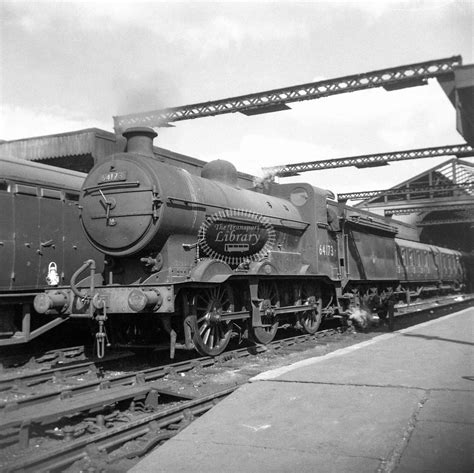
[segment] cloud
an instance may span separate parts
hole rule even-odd
[[[102,120],[113,115],[150,110],[200,100],[199,91],[211,98],[219,97],[215,83],[219,80],[219,70],[235,80],[236,72],[247,73],[239,64],[250,48],[268,42],[283,43],[291,38],[304,39],[308,31],[296,21],[284,18],[258,9],[251,15],[232,4],[136,2],[2,2],[2,13],[1,100],[11,106],[30,107],[39,112],[50,104],[52,100],[63,108],[86,113]],[[210,96],[206,86],[217,95]],[[220,88],[231,82],[221,81]],[[236,15],[228,14],[235,10]]]
[[[254,10],[252,14],[242,13],[240,6],[229,2],[179,2],[173,3],[156,1],[152,2],[120,1],[81,1],[61,2],[41,1],[31,5],[22,4],[13,6],[6,2],[10,20],[20,30],[27,32],[48,32],[54,24],[73,21],[75,27],[91,34],[95,31],[105,31],[116,34],[122,32],[126,44],[128,32],[139,29],[159,41],[172,44],[189,53],[198,54],[201,58],[232,47],[240,49],[244,42],[261,41],[283,41],[293,38],[303,38],[308,36],[306,25],[291,19],[272,14],[264,13],[260,4],[253,7],[251,3],[246,6]]]
[[[378,21],[382,16],[392,14],[397,11],[401,12],[418,13],[422,13],[428,15],[440,16],[444,14],[446,9],[456,3],[456,0],[361,0],[347,0],[344,2],[352,7],[363,12],[373,19]]]

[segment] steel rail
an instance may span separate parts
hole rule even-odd
[[[79,363],[73,360],[69,363],[44,370],[31,372],[10,374],[0,377],[0,392],[5,391],[14,387],[28,387],[47,382],[59,377],[62,378],[76,376],[87,373],[92,370],[97,371],[97,365],[102,365],[128,357],[132,356],[132,353],[118,353],[102,359],[95,359]]]
[[[92,360],[91,362],[82,363],[73,367],[67,367],[55,368],[39,372],[16,375],[12,375],[4,378],[0,378],[0,391],[6,391],[11,389],[25,386],[28,387],[53,380],[57,376],[65,377],[66,376],[76,376],[87,373],[89,371],[96,365]]]
[[[117,447],[128,441],[133,440],[149,433],[158,433],[159,430],[180,422],[185,419],[189,410],[195,417],[209,410],[219,401],[237,389],[239,385],[232,387],[196,400],[186,401],[177,406],[172,407],[111,429],[76,440],[51,452],[33,456],[21,461],[8,465],[8,471],[36,472],[41,471],[63,469],[75,461],[82,459],[87,455],[86,447],[93,446],[98,452],[105,452],[113,447]],[[163,437],[170,438],[180,430],[176,430]]]
[[[69,386],[65,388],[22,398],[18,398],[13,401],[0,401],[0,412],[16,411],[20,409],[35,405],[39,405],[56,400],[70,399],[88,393],[106,389],[121,387],[121,394],[124,394],[126,389],[131,389],[138,385],[144,386],[147,383],[151,383],[171,373],[181,373],[189,371],[196,367],[209,367],[226,359],[247,357],[251,355],[247,347],[229,351],[215,357],[206,356],[178,362],[161,366],[119,375],[110,378],[91,381],[77,386]],[[303,341],[320,338],[332,329],[319,331],[313,335],[300,335],[289,339]],[[267,350],[266,346],[257,345],[253,351],[255,353],[260,353]],[[277,344],[281,341],[273,341],[268,345]]]
[[[298,350],[295,346],[311,340],[315,340],[336,332],[336,329],[326,329],[318,332],[312,335],[306,334],[274,341],[266,346],[256,346],[254,351],[247,348],[243,348],[227,352],[214,358],[206,357],[189,361],[189,367],[193,368],[197,366],[211,366],[217,363],[223,363],[248,357],[259,353],[271,351],[272,349],[281,352]],[[72,409],[73,412],[77,413],[84,409],[96,408],[100,405],[110,405],[114,400],[119,401],[129,398],[135,398],[148,392],[152,389],[156,389],[160,393],[167,391],[151,385],[148,388],[143,384],[139,386],[132,386],[130,394],[124,389],[120,389],[119,397],[109,399],[106,403],[101,399],[94,399],[94,405],[90,404],[90,400],[85,402],[83,408],[76,405]],[[4,420],[0,425],[5,432],[9,430],[9,438],[16,435],[21,443],[27,444],[29,436],[29,429],[32,424],[42,423],[46,424],[51,422],[53,418],[49,412],[43,415],[35,416],[35,419],[31,419],[24,425],[18,425],[18,434],[14,427],[14,423],[10,422]],[[178,369],[172,369],[166,370],[168,373],[179,372],[187,368],[184,364],[185,362],[180,362],[161,368],[178,367]],[[71,406],[68,406],[61,415],[61,408],[54,416],[55,420],[60,419],[62,414],[65,416],[71,415]],[[191,404],[195,402],[199,403],[201,399],[189,401]],[[41,458],[50,458],[50,454],[46,454]],[[20,413],[19,418],[23,418],[24,411]],[[77,440],[81,445],[85,439]],[[17,468],[9,467],[9,471],[13,471]],[[24,461],[19,468],[25,468]],[[123,430],[120,426],[117,431],[121,432]],[[108,439],[108,433],[96,435],[105,435]],[[38,462],[34,461],[34,465],[38,466]],[[239,386],[234,386],[231,391],[237,388]],[[96,397],[100,397],[99,392],[97,392]],[[70,447],[65,447],[68,452]],[[129,436],[124,440],[130,440]],[[109,432],[114,432],[113,428]],[[144,432],[138,434],[142,436]],[[202,363],[204,361],[211,363]],[[63,448],[58,450],[62,452]]]
[[[12,411],[29,406],[36,405],[56,400],[70,399],[74,397],[95,391],[120,387],[122,388],[122,393],[128,388],[157,380],[174,371],[179,372],[184,372],[193,369],[196,365],[205,366],[213,363],[211,356],[196,359],[167,365],[131,373],[127,373],[104,379],[100,379],[92,381],[75,386],[69,386],[60,390],[52,391],[22,398],[18,398],[11,402],[5,401],[0,401],[0,412],[5,411]]]
[[[383,87],[387,90],[392,90],[426,84],[428,78],[451,77],[455,68],[462,65],[462,57],[458,55],[452,57],[422,62],[378,70],[331,79],[297,85],[222,99],[139,113],[135,113],[114,117],[114,128],[117,135],[123,132],[126,128],[138,126],[161,127],[166,126],[172,122],[238,112],[248,115],[278,111],[288,109],[288,103],[310,100],[345,93],[379,87]]]
[[[2,352],[3,356],[1,362],[4,368],[14,365],[24,365],[25,367],[40,366],[44,366],[48,364],[57,363],[55,364],[72,362],[85,359],[85,349],[84,345],[80,345],[50,350],[37,355],[36,353],[26,351],[19,354],[7,354],[11,346],[2,347]]]

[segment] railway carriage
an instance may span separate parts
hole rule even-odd
[[[87,241],[80,227],[78,205],[80,190],[86,174],[9,157],[0,157],[0,313],[0,346],[25,343],[65,321],[64,317],[57,317],[50,319],[35,317],[31,321],[33,297],[50,285],[67,284],[77,267],[87,258],[95,258],[98,269],[102,269],[103,256]]]
[[[232,335],[248,336],[261,344],[271,341],[280,326],[293,325],[313,334],[318,328],[323,317],[347,317],[354,308],[364,304],[378,312],[385,311],[398,292],[431,285],[439,289],[459,290],[464,277],[460,264],[461,254],[452,251],[397,239],[398,225],[391,220],[337,203],[330,192],[305,183],[279,184],[272,182],[249,189],[239,188],[235,166],[220,159],[207,164],[199,177],[161,162],[153,156],[154,130],[137,128],[126,130],[127,152],[115,154],[96,165],[84,181],[80,201],[82,227],[90,243],[105,256],[105,271],[99,271],[93,260],[86,261],[71,278],[71,287],[58,287],[35,297],[35,309],[41,313],[59,313],[98,321],[97,352],[102,355],[107,340],[121,344],[156,343],[164,335],[168,339],[173,355],[175,348],[197,349],[202,354],[217,355],[225,349]]]
[[[467,278],[466,268],[463,264],[463,258],[467,260],[467,256],[458,251],[400,239],[396,239],[397,249],[396,257],[397,269],[397,275],[402,287],[418,295],[422,292],[431,292],[448,291],[456,287],[460,287]]]

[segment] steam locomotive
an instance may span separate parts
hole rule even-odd
[[[400,223],[337,203],[331,193],[306,183],[284,184],[270,182],[247,189],[239,188],[235,166],[219,159],[204,166],[200,177],[161,162],[152,155],[154,131],[146,127],[126,130],[127,151],[113,155],[96,164],[84,181],[79,202],[82,227],[90,243],[105,256],[105,269],[100,273],[94,260],[88,260],[73,274],[70,286],[52,288],[35,298],[34,305],[37,312],[82,318],[97,322],[97,354],[102,357],[106,343],[154,345],[165,335],[172,357],[176,348],[195,349],[203,355],[218,355],[226,348],[232,336],[249,337],[259,343],[270,343],[280,326],[292,325],[309,333],[315,333],[324,317],[344,317],[361,304],[383,316],[398,294],[462,290],[467,278],[464,256],[459,252],[398,238]]]

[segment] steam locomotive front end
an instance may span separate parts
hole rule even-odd
[[[56,312],[74,317],[94,317],[97,312],[107,313],[170,312],[174,310],[173,290],[171,286],[155,287],[137,287],[136,283],[143,283],[149,275],[140,258],[146,248],[148,254],[161,246],[165,238],[158,237],[172,230],[172,225],[167,228],[163,215],[160,181],[161,177],[151,165],[156,159],[153,154],[153,139],[157,134],[151,129],[136,128],[123,133],[127,140],[126,152],[115,154],[98,163],[89,173],[82,187],[79,203],[82,228],[89,242],[105,256],[105,270],[103,274],[95,271],[95,261],[89,260],[72,276],[70,288],[58,288],[39,295],[35,300],[35,307],[39,313]],[[162,177],[170,183],[173,179],[172,173],[165,171]]]
[[[127,140],[127,152],[113,155],[92,169],[85,181],[82,190],[80,202],[82,226],[91,244],[106,255],[122,257],[137,253],[150,244],[162,224],[162,204],[159,180],[148,162],[150,158],[154,160],[152,145],[156,133],[152,130],[136,128],[123,133]]]

